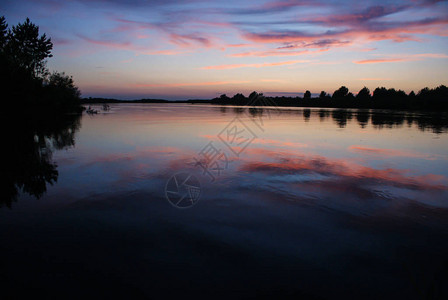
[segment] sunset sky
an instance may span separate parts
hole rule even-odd
[[[74,0],[68,1],[46,0],[0,0],[1,13],[10,25],[14,25],[28,17],[53,39],[54,45],[53,56],[47,64],[51,70],[64,71],[73,76],[84,96],[114,97],[123,99],[142,98],[186,99],[215,97],[223,93],[230,95],[240,92],[247,94],[254,90],[270,95],[302,95],[306,89],[317,95],[322,89],[330,93],[345,84],[354,94],[365,85],[372,90],[378,86],[392,87],[409,91],[448,83],[448,1],[399,0],[381,1],[307,1],[281,0],[233,1],[194,0],[184,1],[160,0],[143,1],[133,0]]]

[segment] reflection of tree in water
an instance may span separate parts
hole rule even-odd
[[[388,128],[395,128],[402,127],[403,124],[406,119],[406,114],[401,113],[401,114],[382,112],[378,113],[373,113],[371,117],[371,121],[374,128],[380,129],[385,127]]]
[[[75,133],[80,129],[80,115],[68,115],[66,116],[44,116],[27,116],[28,118],[11,119],[11,118],[2,119],[4,134],[4,140],[7,141],[7,145],[4,149],[4,163],[2,167],[2,191],[3,195],[0,201],[0,206],[6,205],[10,207],[12,202],[17,200],[20,191],[31,195],[37,198],[42,197],[46,191],[46,185],[56,183],[58,176],[57,166],[52,160],[53,151],[63,149],[74,146],[75,142]]]
[[[367,125],[369,121],[370,117],[370,112],[365,110],[358,110],[356,113],[356,118],[358,123],[361,128],[365,128]]]
[[[400,128],[406,124],[409,128],[415,125],[420,131],[431,131],[437,134],[448,132],[448,114],[443,112],[439,113],[435,112],[421,112],[409,111],[403,112],[387,110],[382,110],[360,109],[355,110],[351,109],[326,109],[312,110],[307,108],[295,110],[276,108],[275,111],[276,115],[293,115],[302,114],[305,122],[313,118],[319,118],[320,122],[326,122],[330,117],[341,128],[345,128],[353,117],[361,128],[366,128],[370,124],[374,129],[393,128]],[[266,117],[271,118],[271,113],[266,109],[255,107],[240,106],[233,108],[233,112],[238,115],[241,114],[247,110],[252,118]]]
[[[326,119],[330,117],[330,112],[329,110],[321,109],[318,113],[320,121],[322,122],[326,120]]]
[[[309,109],[304,109],[303,111],[303,115],[305,122],[308,122],[310,118],[311,112],[311,110]]]
[[[245,107],[234,107],[233,109],[234,113],[238,115],[243,113],[245,109]]]
[[[249,107],[249,112],[251,116],[255,117],[259,117],[263,116],[263,108],[259,108],[251,107],[250,109]]]
[[[331,116],[333,120],[340,128],[344,128],[354,115],[358,124],[361,128],[365,128],[370,122],[372,126],[377,129],[389,128],[397,128],[401,127],[406,123],[408,127],[412,127],[414,124],[420,131],[431,131],[437,134],[448,132],[448,114],[444,113],[428,112],[419,113],[415,112],[397,112],[385,111],[359,110],[355,111],[342,109],[330,110],[321,109],[316,113],[314,115],[319,118],[321,122],[325,122],[327,118]],[[312,113],[310,117],[314,117]]]
[[[340,128],[344,128],[346,125],[348,120],[351,120],[352,116],[352,112],[347,110],[336,109],[338,110],[332,110],[332,115],[333,119]]]
[[[437,134],[444,133],[448,133],[448,115],[443,113],[434,113],[429,115],[411,115],[407,116],[408,125],[414,123],[420,130],[425,131],[429,130]]]
[[[221,106],[220,108],[220,112],[224,114],[226,113],[227,109],[227,107],[225,106]]]
[[[379,113],[371,113],[371,121],[373,126],[380,129],[385,127],[388,128],[395,128],[402,127],[406,123],[408,127],[412,127],[415,124],[418,129],[422,131],[431,131],[437,134],[444,133],[448,132],[448,115],[444,113],[436,113],[432,112],[420,113],[409,112],[403,113],[398,113],[383,112]]]

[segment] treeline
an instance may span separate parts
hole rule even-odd
[[[165,100],[161,99],[148,99],[128,100],[122,100],[110,98],[97,98],[90,97],[86,98],[82,98],[81,101],[82,104],[96,104],[117,103],[169,103],[174,101]],[[181,102],[187,102],[185,101],[178,101]]]
[[[225,105],[239,105],[244,106],[248,105],[265,106],[284,106],[307,107],[349,108],[367,108],[390,109],[421,110],[425,110],[448,111],[448,88],[444,85],[431,89],[426,87],[422,89],[416,94],[413,91],[408,94],[401,90],[396,90],[392,88],[378,87],[371,93],[367,87],[362,88],[356,95],[350,92],[348,88],[344,86],[335,91],[332,95],[322,91],[318,97],[312,97],[311,92],[307,90],[303,97],[266,97],[261,93],[253,92],[247,97],[240,93],[230,97],[224,94],[219,97],[212,99],[210,103]]]
[[[51,51],[53,47],[51,40],[45,34],[39,35],[39,27],[34,24],[27,18],[25,22],[9,28],[4,17],[0,17],[0,90],[3,100],[2,107],[7,111],[60,113],[64,112],[81,112],[80,93],[71,76],[57,72],[50,73],[46,66],[47,59],[52,57]]]

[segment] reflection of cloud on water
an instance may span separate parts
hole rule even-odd
[[[383,157],[389,157],[391,156],[402,157],[419,158],[428,160],[447,159],[447,157],[442,155],[432,154],[420,153],[420,152],[400,150],[392,149],[376,148],[367,146],[359,145],[353,145],[347,148],[349,151],[369,155]]]
[[[391,168],[377,169],[360,164],[352,160],[346,160],[342,159],[332,160],[324,157],[297,155],[285,152],[272,151],[263,149],[250,149],[247,151],[256,154],[257,160],[247,159],[241,162],[238,171],[244,173],[246,187],[255,189],[268,190],[278,194],[278,199],[285,198],[292,200],[315,199],[321,201],[331,200],[345,205],[351,201],[368,200],[363,204],[367,206],[371,205],[370,200],[390,200],[409,199],[438,206],[446,206],[445,199],[448,189],[448,178],[442,175],[434,174],[419,174],[412,170]]]

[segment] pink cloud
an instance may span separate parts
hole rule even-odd
[[[129,59],[120,61],[122,63],[129,63],[133,62],[134,59],[132,58]]]
[[[213,86],[217,85],[238,84],[247,83],[250,81],[215,81],[213,82],[201,82],[183,83],[179,83],[159,84],[135,84],[131,86],[134,87],[141,88],[144,87],[178,87],[199,86]]]
[[[155,51],[150,51],[144,52],[141,54],[148,55],[176,55],[188,53],[184,51],[168,50],[157,50]]]
[[[234,57],[247,57],[254,56],[259,57],[280,56],[278,57],[296,56],[310,54],[314,54],[328,51],[330,49],[322,49],[310,51],[310,50],[291,51],[287,51],[278,48],[278,49],[266,51],[255,51],[239,53],[229,55],[229,56]]]
[[[117,42],[102,40],[93,39],[82,35],[78,35],[78,37],[87,42],[93,44],[103,46],[109,48],[113,48],[126,50],[130,50],[134,51],[135,49],[132,44],[131,42]]]
[[[305,24],[326,26],[334,29],[323,31],[320,33],[309,33],[301,31],[268,31],[255,33],[246,31],[242,33],[242,37],[249,41],[259,43],[284,43],[288,44],[301,43],[309,44],[318,43],[323,40],[339,40],[343,39],[347,41],[362,40],[374,41],[391,40],[396,42],[413,41],[420,41],[414,34],[429,34],[443,36],[447,34],[446,26],[448,23],[448,18],[442,17],[429,18],[413,21],[396,22],[388,21],[378,21],[377,18],[388,14],[394,12],[394,8],[385,8],[371,7],[364,12],[359,14],[334,15],[330,16],[314,17],[302,19],[297,21]]]
[[[357,80],[366,81],[380,81],[391,80],[391,78],[360,78]]]
[[[425,53],[421,54],[417,54],[413,55],[413,57],[420,58],[448,58],[448,55],[439,53]]]
[[[364,52],[369,52],[377,50],[377,48],[372,47],[370,48],[364,48],[359,50],[359,51]]]
[[[275,79],[260,79],[261,82],[283,82],[283,80]]]
[[[276,66],[289,65],[300,63],[305,63],[310,61],[307,60],[296,60],[292,61],[278,62],[272,63],[268,63],[248,64],[237,64],[219,65],[202,67],[201,69],[210,70],[221,70],[228,69],[243,68],[248,67],[253,68],[272,67]]]
[[[228,44],[225,46],[233,48],[247,47],[252,46],[251,44],[241,43],[239,44]]]
[[[137,54],[146,55],[175,55],[187,53],[186,51],[170,50],[156,50],[148,51],[148,48],[146,47],[136,45],[130,42],[116,42],[101,40],[94,39],[80,35],[78,35],[81,39],[91,44],[102,46],[108,48],[118,49],[132,51]]]
[[[405,59],[395,58],[394,59],[390,58],[391,59],[381,58],[383,59],[379,58],[381,59],[369,59],[357,61],[354,61],[355,64],[367,64],[380,63],[397,62],[406,61]]]
[[[171,42],[179,46],[183,47],[187,47],[191,46],[195,44],[200,44],[200,45],[205,47],[209,47],[213,46],[211,39],[197,34],[180,34],[172,33],[171,32],[170,37]]]
[[[358,64],[365,64],[382,63],[393,62],[414,61],[421,60],[425,58],[448,58],[448,55],[444,54],[436,53],[421,53],[423,54],[403,55],[397,55],[397,57],[393,58],[386,58],[370,59],[355,61],[353,61],[353,63]]]

